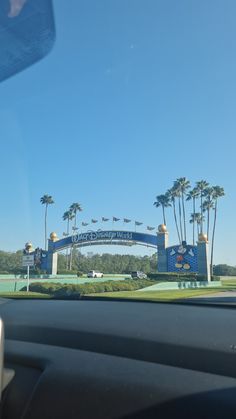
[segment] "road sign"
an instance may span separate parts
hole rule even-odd
[[[23,255],[22,261],[22,265],[23,267],[34,266],[35,262],[34,264],[34,255]]]

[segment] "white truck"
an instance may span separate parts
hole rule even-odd
[[[88,272],[87,277],[90,278],[103,278],[103,273],[93,270],[92,270]]]

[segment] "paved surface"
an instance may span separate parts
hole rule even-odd
[[[236,291],[224,291],[220,292],[216,292],[216,293],[193,297],[185,299],[185,301],[193,302],[206,303],[211,303],[232,304],[236,304]]]

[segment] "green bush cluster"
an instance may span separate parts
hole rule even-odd
[[[174,282],[185,281],[205,281],[206,279],[204,275],[200,275],[195,273],[191,273],[166,272],[168,273],[163,272],[159,272],[155,273],[149,273],[147,277],[154,281],[170,281]],[[210,278],[215,281],[219,281],[220,277],[214,275]]]
[[[140,289],[154,284],[154,281],[146,280],[136,280],[129,279],[121,281],[108,281],[95,283],[75,284],[66,284],[46,282],[35,282],[30,284],[30,291],[35,292],[53,295],[53,296],[58,297],[75,294],[80,295],[98,293],[108,292],[123,291],[130,291]],[[23,287],[20,291],[25,291],[27,287]]]
[[[74,275],[76,276],[78,272],[77,270],[73,270],[59,269],[57,273],[59,275]]]

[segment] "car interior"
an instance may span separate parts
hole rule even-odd
[[[235,363],[236,343],[234,337],[235,324],[234,307],[209,305],[139,302],[135,301],[109,301],[84,299],[76,301],[64,301],[23,300],[1,300],[0,314],[5,326],[5,367],[14,371],[14,377],[2,394],[1,411],[1,418],[108,418],[205,417],[234,417],[236,405],[236,372]]]

